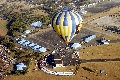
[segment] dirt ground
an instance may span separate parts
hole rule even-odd
[[[95,25],[96,24],[100,26],[106,25],[109,26],[118,26],[119,28],[119,24],[114,23],[120,20],[116,19],[118,18],[113,18],[107,15],[107,16],[102,17],[99,19],[93,20],[95,21],[90,22],[90,24],[94,24]]]

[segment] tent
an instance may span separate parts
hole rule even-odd
[[[109,44],[109,42],[105,40],[100,41],[104,44]]]
[[[36,44],[32,43],[27,46],[31,47],[36,46],[34,45]]]
[[[47,49],[43,47],[36,44],[32,43],[27,40],[20,40],[22,41],[18,41],[18,43],[24,45],[22,46],[27,46],[33,49],[33,50],[37,50],[41,52],[46,52],[47,50]]]
[[[29,34],[30,32],[30,30],[25,30],[24,32],[25,34]]]
[[[37,49],[41,52],[46,52],[47,51],[46,48],[42,47],[39,49]]]
[[[85,37],[85,42],[87,42],[87,43],[91,40],[97,37],[95,36],[97,35],[92,35],[90,36],[86,38]]]
[[[78,13],[82,14],[86,14],[88,12],[84,10],[79,10]]]
[[[17,42],[20,44],[22,44],[28,40],[22,40]]]
[[[50,24],[47,26],[50,27],[52,25]]]
[[[90,40],[91,39],[87,38],[86,37],[85,42],[89,42]]]
[[[43,25],[43,23],[39,21],[32,23],[30,26],[34,27],[38,27]]]
[[[16,70],[23,70],[23,67],[27,67],[24,63],[20,63],[16,65]]]
[[[28,42],[26,42],[23,44],[21,45],[27,46],[32,42],[26,41]]]
[[[41,48],[41,46],[37,45],[35,47],[34,45],[34,50],[37,50]]]
[[[81,47],[81,44],[77,43],[74,43],[71,47],[71,48],[76,49],[79,47]]]

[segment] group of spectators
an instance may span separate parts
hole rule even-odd
[[[58,72],[49,70],[45,67],[46,65],[45,66],[46,62],[47,58],[46,60],[47,56],[51,55],[49,54],[47,55],[46,56],[44,60],[40,60],[43,62],[40,62],[39,66],[41,66],[40,69],[44,72],[49,74],[58,75],[74,75],[74,73],[72,72]],[[71,49],[69,48],[67,48],[57,45],[59,47],[53,49],[55,50],[50,54],[56,55],[54,54],[60,54],[62,58],[63,57],[67,57],[65,56],[66,52],[67,49],[67,51]]]
[[[1,78],[2,77],[7,76],[6,73],[8,72],[8,68],[10,68],[10,65],[14,63],[16,59],[17,58],[10,58],[9,55],[8,57],[6,53],[10,52],[5,46],[1,45],[0,44],[1,49],[0,50],[0,57],[2,65],[1,63],[0,66],[1,66],[0,73]]]
[[[72,72],[59,72],[48,70],[47,68],[43,67],[42,66],[41,70],[49,74],[58,75],[76,75]]]

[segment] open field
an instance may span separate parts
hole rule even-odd
[[[112,8],[120,5],[120,0],[112,0],[110,1],[109,1],[102,3],[97,4],[95,7],[91,7],[86,9],[88,12],[95,13],[99,13],[105,11],[106,11]]]
[[[89,63],[81,64],[81,65],[77,74],[78,75],[72,76],[56,76],[47,74],[41,71],[36,71],[29,74],[22,76],[24,75],[20,76],[11,76],[7,78],[5,79],[7,80],[12,80],[10,79],[18,80],[22,80],[20,79],[25,80],[29,80],[27,79],[32,80],[75,80],[73,79],[78,80],[89,80],[87,79],[92,80],[107,80],[105,79],[110,80],[118,80],[120,79],[119,74],[120,76],[119,70],[120,72],[119,66],[120,68],[120,62],[107,62],[103,63]],[[104,69],[105,71],[105,73],[101,74],[99,72],[100,69]],[[91,72],[86,70],[83,68],[86,67],[91,70],[95,72],[93,72],[89,73]],[[112,66],[109,66],[110,65]],[[106,74],[108,75],[105,75]]]
[[[99,62],[94,62],[94,61],[92,62],[82,63],[79,68],[78,73],[74,76],[56,76],[47,74],[41,71],[39,71],[29,72],[28,74],[19,76],[12,76],[6,77],[6,80],[12,80],[10,79],[19,80],[29,80],[27,79],[32,80],[39,80],[37,79],[44,80],[75,80],[73,79],[78,80],[104,80],[108,79],[106,80],[120,80],[120,72],[119,74],[120,68],[119,69],[120,65],[120,62],[118,61],[103,62],[99,60]],[[120,45],[119,43],[116,43],[108,45],[97,46],[85,48],[85,49],[80,51],[81,60],[82,59],[87,59],[85,60],[96,59],[111,59],[118,58],[120,57],[119,52],[120,54]],[[103,69],[105,72],[102,74],[98,71],[101,69]],[[81,52],[85,51],[84,52],[84,53]]]
[[[110,58],[120,58],[120,53],[119,55],[120,51],[120,43],[112,43],[108,45],[104,45],[94,46],[88,47],[84,49],[81,49],[80,52],[81,59],[92,59],[90,58],[95,59],[100,59],[98,58],[102,59],[103,57],[103,59]]]
[[[119,11],[120,13],[120,8],[118,4],[118,6],[116,5],[115,7],[115,3],[118,3],[119,5],[120,1],[118,0],[119,1],[113,0],[111,1],[113,1],[113,5],[112,2],[104,3],[100,3],[99,8],[101,4],[102,5],[105,5],[105,4],[109,6],[113,6],[114,7],[109,7],[109,9],[105,10],[101,10],[101,12],[94,13],[94,11],[95,11],[97,11],[93,9],[93,7],[88,8],[92,10],[93,10],[93,13],[92,11],[88,11],[88,13],[84,15],[83,16],[83,20],[84,24],[83,26],[88,29],[89,29],[89,28],[98,32],[100,32],[104,34],[108,35],[115,38],[119,38],[120,40],[119,36],[120,38],[120,31],[115,29],[115,30],[111,30],[113,29],[114,29],[114,27],[120,28],[119,26],[120,22],[119,23],[120,19],[120,16]],[[95,9],[97,7],[96,5]],[[112,29],[110,30],[107,29]],[[102,6],[104,7],[106,6]]]
[[[115,13],[119,13],[120,9],[120,7],[117,7],[113,8],[107,11],[98,13],[97,14],[93,14],[89,12],[88,13],[88,14],[83,15],[84,17],[83,21],[84,23],[88,23],[92,21],[96,20],[107,15],[113,15]]]
[[[119,27],[119,24],[115,24],[119,22],[116,21],[119,21],[116,16],[116,18],[111,17],[107,15],[106,16],[102,17],[91,22],[88,24],[93,24],[99,26],[103,26],[104,28],[104,25],[109,26],[115,26]],[[119,14],[119,13],[118,12],[118,14]],[[120,18],[119,17],[119,19],[120,19]]]
[[[7,31],[6,24],[7,26],[7,21],[2,19],[1,17],[0,20],[0,36],[5,36],[6,35],[8,30]]]

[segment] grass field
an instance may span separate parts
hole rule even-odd
[[[108,45],[106,45],[94,46],[88,47],[84,49],[81,49],[80,52],[81,59],[104,59],[115,58],[119,58],[120,56],[120,43],[112,43]]]
[[[6,20],[2,20],[2,18],[0,18],[0,36],[5,36],[7,33],[8,29],[6,27],[7,21]]]
[[[119,74],[120,70],[120,62],[114,61],[115,62],[112,61],[108,62],[93,62],[83,63],[81,64],[79,69],[77,75],[73,76],[56,76],[47,74],[39,70],[37,71],[27,73],[29,74],[18,76],[10,76],[6,77],[6,80],[120,80],[120,75],[119,77],[120,73]],[[85,60],[94,59],[110,59],[119,58],[120,56],[120,43],[115,43],[113,44],[107,45],[95,46],[86,48],[82,50],[80,50],[80,53],[81,59],[87,59]],[[102,75],[99,71],[100,69],[104,69],[105,72]],[[91,70],[91,71],[89,71],[83,68],[85,67]],[[91,72],[92,70],[94,72]]]
[[[119,66],[120,68],[120,62],[108,62],[104,63],[87,63],[81,64],[80,68],[77,74],[78,75],[72,76],[56,76],[47,74],[41,71],[36,71],[28,74],[24,76],[23,75],[19,76],[10,76],[7,78],[5,79],[8,80],[120,80],[120,76],[118,75],[120,75],[119,70],[120,72]],[[90,71],[84,70],[83,67],[86,67],[92,70],[93,72],[90,73]],[[105,73],[101,74],[99,72],[100,69],[104,69]]]

